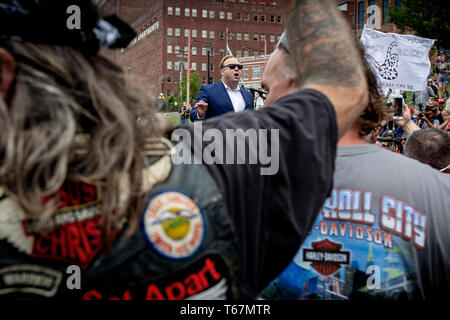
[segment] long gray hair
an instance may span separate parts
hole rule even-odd
[[[56,192],[67,179],[90,183],[100,188],[102,200],[102,224],[104,237],[111,243],[118,228],[118,222],[127,218],[130,231],[136,230],[144,201],[144,196],[141,191],[143,168],[146,164],[146,159],[142,152],[146,137],[161,137],[161,131],[156,125],[152,99],[136,85],[129,81],[121,69],[110,61],[99,55],[86,55],[70,47],[37,45],[26,43],[6,43],[5,45],[17,62],[15,81],[7,103],[0,97],[0,185],[6,188],[10,196],[15,197],[30,218],[45,218],[50,216],[59,200]],[[123,207],[119,209],[120,181],[125,174],[128,178],[131,189]],[[146,119],[145,127],[135,121],[139,117]]]

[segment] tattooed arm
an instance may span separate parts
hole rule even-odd
[[[334,1],[320,0],[283,0],[282,4],[287,28],[287,35],[295,61],[300,87],[316,89],[326,95],[333,105],[336,111],[340,137],[348,130],[368,104],[368,91],[359,52],[355,44],[356,39],[352,35],[347,22],[343,19],[342,15],[338,10]]]

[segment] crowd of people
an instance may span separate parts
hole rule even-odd
[[[413,95],[419,109],[411,111],[405,102],[402,119],[392,120],[392,104],[388,102],[385,110],[378,83],[348,25],[332,0],[280,1],[286,28],[264,71],[261,92],[268,107],[255,109],[255,95],[238,85],[243,66],[235,56],[225,56],[220,63],[221,81],[201,87],[192,109],[185,105],[179,111],[183,126],[171,129],[158,114],[158,106],[140,85],[130,81],[120,67],[99,54],[99,47],[126,48],[136,33],[117,17],[103,17],[92,0],[78,0],[84,20],[79,30],[66,28],[67,9],[74,0],[5,0],[0,4],[0,127],[4,128],[0,140],[0,298],[32,299],[65,298],[92,300],[115,299],[412,299],[446,298],[450,297],[450,181],[447,173],[450,163],[448,117],[441,100],[433,100],[434,91]],[[263,148],[278,153],[278,170],[269,176],[261,174],[262,162],[239,164],[235,147],[241,142],[248,147],[250,139],[225,144],[221,152],[233,163],[197,161],[211,147],[197,131],[200,125],[203,131],[214,132],[216,141],[231,131],[276,132]],[[184,162],[173,162],[173,155],[182,149]],[[69,270],[80,270],[78,281]],[[30,22],[38,22],[34,28],[23,28]]]

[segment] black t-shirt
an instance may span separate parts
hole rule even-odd
[[[261,290],[289,264],[307,234],[332,187],[337,138],[337,127],[334,108],[326,97],[316,90],[302,90],[282,98],[270,107],[257,111],[250,110],[238,113],[231,113],[201,122],[203,131],[214,128],[225,134],[226,129],[263,129],[257,131],[264,133],[264,129],[268,130],[267,136],[271,137],[272,130],[279,130],[279,144],[274,140],[266,150],[273,150],[279,145],[279,169],[275,175],[261,175],[261,164],[213,164],[207,165],[208,170],[215,180],[224,197],[227,208],[235,227],[245,276],[252,289],[256,292]],[[193,126],[188,126],[189,130],[194,131]],[[228,153],[226,147],[223,154]],[[273,156],[272,164],[276,161]],[[234,146],[235,142],[228,145]]]

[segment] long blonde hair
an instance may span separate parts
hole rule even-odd
[[[30,218],[48,218],[58,202],[56,192],[67,179],[91,183],[100,188],[102,199],[102,227],[107,243],[111,244],[120,221],[127,217],[130,232],[136,229],[145,198],[141,191],[142,171],[146,164],[146,159],[142,152],[146,137],[161,137],[161,131],[156,125],[152,98],[136,85],[129,81],[124,73],[117,65],[97,54],[88,55],[67,46],[50,46],[25,43],[6,43],[5,47],[11,52],[17,63],[15,82],[7,104],[0,98],[0,178],[0,185],[6,187],[10,196],[15,197]],[[119,182],[125,174],[131,187],[123,208],[119,209]],[[145,119],[145,126],[136,123],[138,117]],[[45,197],[53,201],[44,202]]]

